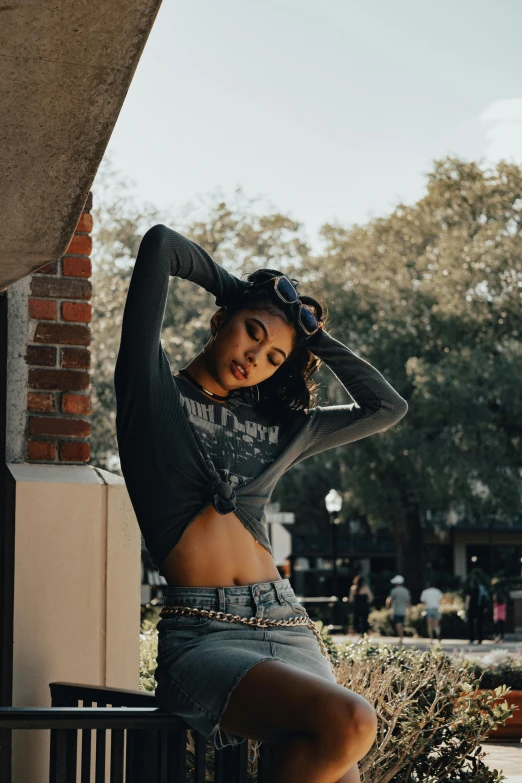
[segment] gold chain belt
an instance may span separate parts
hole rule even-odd
[[[207,616],[213,619],[229,622],[235,622],[262,627],[287,626],[292,626],[305,625],[312,630],[318,641],[322,653],[327,659],[332,667],[332,662],[329,655],[328,650],[315,624],[306,613],[305,617],[298,616],[285,620],[274,620],[251,617],[245,618],[220,611],[202,609],[183,606],[171,606],[165,605],[160,612],[160,618],[171,614],[194,615],[198,615]]]

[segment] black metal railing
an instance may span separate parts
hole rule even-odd
[[[157,706],[154,693],[69,683],[50,683],[52,708],[0,708],[0,727],[11,729],[50,729],[50,758],[49,783],[104,783],[239,783],[269,783],[268,771],[272,760],[273,746],[265,743],[261,745],[258,760],[249,762],[249,741],[216,751],[211,741],[197,732],[191,731],[193,741],[190,746],[188,732],[190,728],[183,720],[164,711]]]

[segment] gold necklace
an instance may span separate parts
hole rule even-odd
[[[185,374],[199,390],[203,391],[207,394],[216,399],[223,401],[228,401],[228,395],[224,396],[219,395],[215,393],[211,392],[203,387],[185,368],[181,368],[178,372]]]

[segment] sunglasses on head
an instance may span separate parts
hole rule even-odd
[[[256,284],[252,283],[252,287],[260,285],[265,285],[273,281],[275,291],[282,301],[288,304],[299,304],[298,319],[300,325],[305,333],[310,336],[318,330],[319,326],[316,318],[312,310],[305,304],[303,304],[299,298],[297,290],[289,279],[284,275],[280,275]]]

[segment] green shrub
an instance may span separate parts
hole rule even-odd
[[[157,684],[154,675],[157,665],[157,646],[158,648],[156,623],[148,619],[142,620],[140,635],[140,689],[147,691],[155,691]]]
[[[468,661],[455,662],[437,645],[423,652],[418,649],[375,644],[366,636],[358,642],[339,646],[339,664],[335,672],[338,682],[367,699],[375,708],[378,719],[378,731],[375,744],[359,765],[363,783],[459,783],[470,781],[477,783],[493,783],[504,778],[484,765],[481,745],[491,729],[504,722],[513,712],[506,701],[494,705],[495,699],[505,697],[510,691],[505,687],[479,693],[479,684]]]

